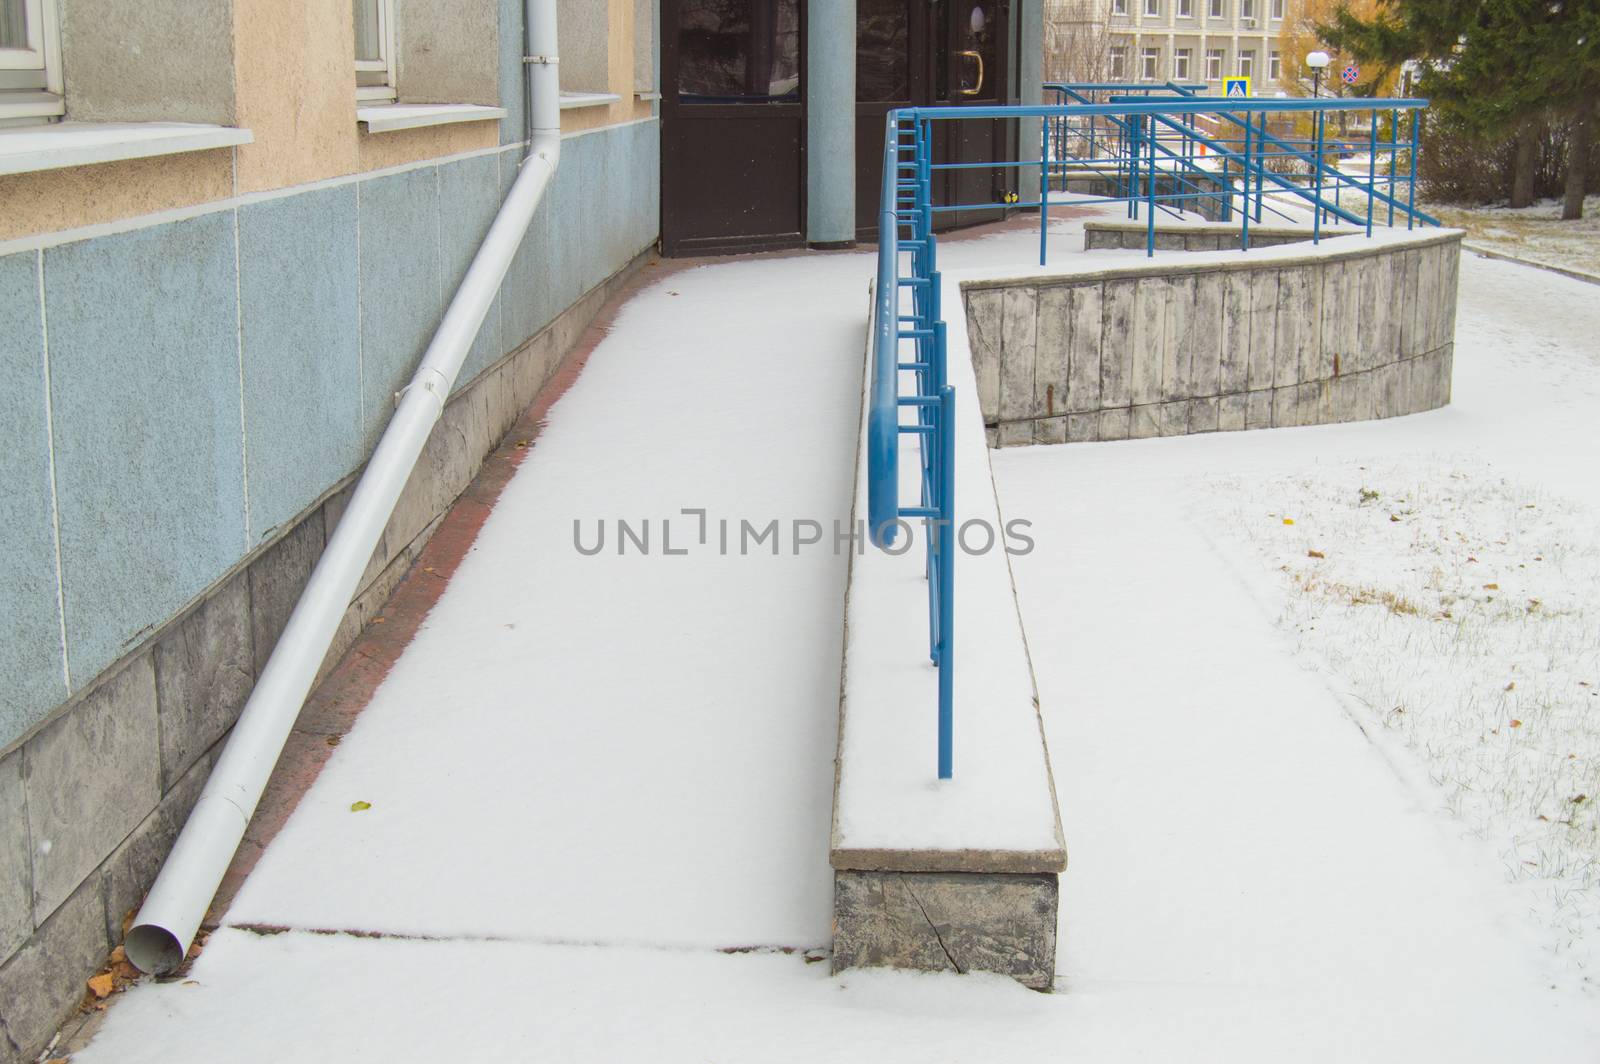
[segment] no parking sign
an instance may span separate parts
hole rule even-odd
[[[1359,68],[1356,64],[1352,63],[1343,68],[1341,74],[1341,78],[1347,85],[1353,85],[1357,82],[1360,73]]]

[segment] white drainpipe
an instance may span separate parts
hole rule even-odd
[[[481,246],[376,449],[343,516],[256,685],[203,792],[126,937],[126,955],[141,971],[167,972],[180,964],[234,855],[340,623],[413,468],[441,413],[455,380],[560,160],[560,127],[556,0],[524,0],[526,85],[530,109],[530,144],[520,172]]]

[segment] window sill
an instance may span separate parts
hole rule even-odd
[[[559,107],[563,111],[567,110],[608,106],[621,100],[621,95],[606,93],[578,92],[569,92],[563,91],[560,95]]]
[[[0,92],[0,123],[38,119],[48,119],[64,115],[64,99],[59,95],[44,91],[23,91],[5,90]]]
[[[357,105],[357,121],[371,134],[445,124],[498,120],[503,119],[507,113],[504,108],[467,104],[377,104],[373,105]]]
[[[636,100],[648,102],[658,101],[662,99],[662,92],[651,90],[640,89],[635,91],[634,95]]]
[[[34,172],[122,160],[191,152],[250,143],[254,140],[248,129],[199,124],[173,123],[60,123],[0,129],[0,175]]]

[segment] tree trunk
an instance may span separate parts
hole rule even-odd
[[[1573,220],[1582,219],[1587,180],[1588,160],[1595,121],[1592,105],[1586,100],[1578,109],[1573,119],[1568,138],[1568,153],[1565,191],[1562,220]]]
[[[1534,197],[1535,174],[1537,161],[1537,150],[1540,138],[1540,124],[1535,121],[1527,121],[1521,126],[1517,135],[1513,179],[1510,201],[1511,208],[1527,207],[1532,204]]]

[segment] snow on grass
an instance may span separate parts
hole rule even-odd
[[[1469,242],[1526,260],[1600,275],[1600,194],[1586,197],[1584,218],[1571,221],[1561,221],[1561,201],[1553,199],[1542,200],[1526,208],[1431,206],[1425,208],[1448,226],[1467,229]]]
[[[1326,661],[1362,708],[1364,720],[1397,737],[1441,791],[1448,806],[1472,831],[1496,845],[1511,878],[1537,883],[1538,907],[1557,933],[1556,948],[1574,951],[1578,964],[1600,949],[1600,743],[1600,540],[1593,511],[1509,479],[1478,459],[1432,456],[1361,464],[1256,482],[1235,478],[1213,478],[1200,505],[1220,537],[1244,540],[1277,576],[1282,625],[1304,652]]]

